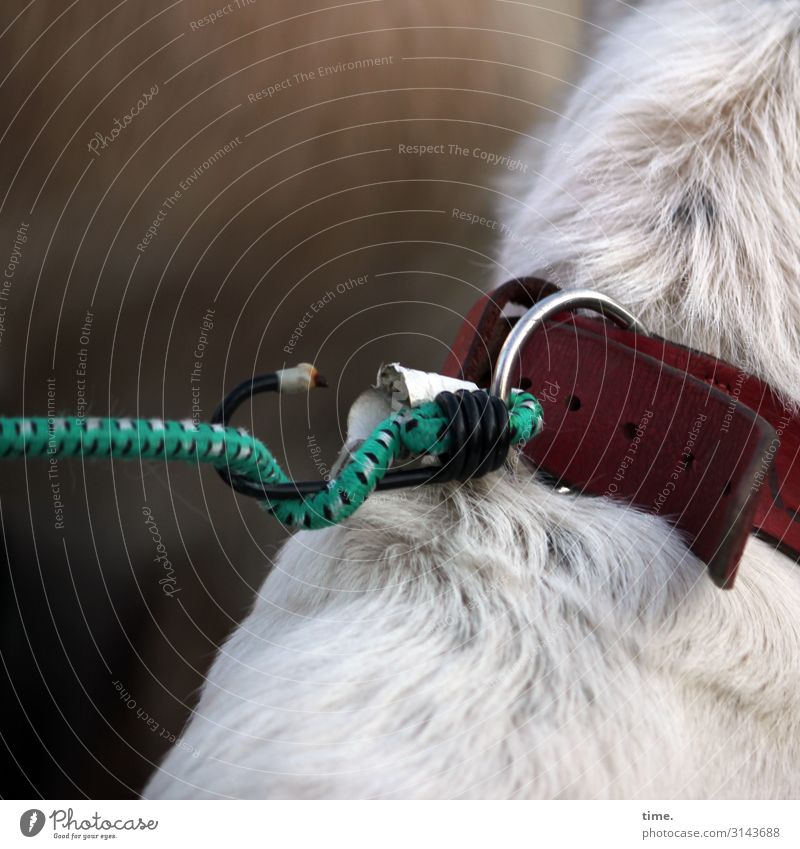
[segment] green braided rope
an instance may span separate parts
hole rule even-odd
[[[251,478],[285,482],[282,471],[264,444],[242,429],[188,421],[164,421],[156,419],[103,418],[0,418],[0,457],[7,458],[26,456],[75,457],[112,457],[122,459],[157,459],[205,462]]]
[[[450,449],[452,436],[446,427],[447,421],[440,407],[433,401],[414,408],[403,409],[382,421],[352,455],[350,461],[324,491],[303,499],[291,500],[276,500],[267,505],[268,509],[286,525],[318,529],[339,523],[356,511],[385,475],[390,465],[404,453],[439,455]],[[529,393],[516,393],[509,404],[509,424],[512,445],[526,442],[538,433],[542,426],[542,410],[538,401]],[[417,421],[417,426],[410,426],[411,421]]]
[[[265,445],[243,429],[189,421],[164,421],[157,419],[40,417],[36,418],[0,418],[0,458],[37,457],[110,457],[120,459],[173,460],[206,463],[261,484],[279,484],[291,482]],[[450,448],[451,437],[444,414],[434,401],[415,408],[407,408],[385,419],[359,447],[336,479],[324,490],[311,496],[265,501],[263,506],[288,526],[318,529],[341,522],[357,510],[375,488],[394,461],[406,454],[442,454]],[[519,392],[513,395],[509,405],[509,424],[512,444],[524,443],[537,434],[542,428],[542,408],[531,394]]]

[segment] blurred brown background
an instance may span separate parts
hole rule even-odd
[[[435,370],[465,311],[499,272],[492,268],[497,232],[453,217],[454,208],[492,218],[504,192],[535,178],[534,156],[509,169],[472,154],[476,149],[500,158],[556,114],[584,43],[579,0],[535,4],[466,0],[367,0],[345,3],[299,0],[56,3],[7,0],[0,14],[0,202],[0,255],[6,280],[0,293],[0,408],[5,415],[47,415],[49,386],[52,412],[73,414],[84,401],[88,415],[192,416],[208,417],[226,388],[252,374],[305,360],[317,363],[333,387],[306,398],[259,398],[249,424],[301,477],[321,474],[311,444],[330,465],[340,444],[348,404],[387,360]],[[5,564],[2,587],[2,796],[7,797],[115,797],[135,795],[184,722],[217,646],[247,610],[271,563],[284,532],[252,502],[232,494],[208,468],[59,461],[4,463],[0,480]],[[167,596],[142,506],[151,509],[174,570],[173,595]],[[443,145],[424,156],[401,152],[401,145]],[[359,276],[367,279],[340,293],[335,285]]]

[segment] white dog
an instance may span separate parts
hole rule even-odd
[[[734,591],[719,591],[667,522],[608,500],[555,493],[519,468],[460,487],[430,487],[415,497],[374,495],[350,521],[328,531],[299,533],[286,545],[249,616],[223,648],[211,669],[193,719],[146,789],[149,797],[597,797],[793,797],[800,793],[800,566],[751,537]],[[604,290],[644,319],[651,329],[742,365],[800,403],[800,2],[789,0],[655,0],[628,7],[604,38],[551,136],[550,150],[522,201],[505,210],[510,232],[497,277],[538,273],[565,286]]]

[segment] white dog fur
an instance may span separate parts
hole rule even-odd
[[[298,534],[285,546],[251,613],[213,663],[195,715],[145,792],[149,797],[535,797],[631,798],[796,797],[800,791],[800,568],[755,538],[748,545],[735,591],[719,592],[667,523],[610,501],[556,493],[517,468],[467,486],[430,489],[418,496],[375,495],[344,527]],[[760,375],[800,403],[800,3],[777,0],[661,0],[636,4],[616,20],[551,134],[551,146],[532,185],[511,188],[523,198],[506,209],[509,236],[497,275],[540,273],[566,287],[589,286],[612,294],[661,334],[724,356]]]

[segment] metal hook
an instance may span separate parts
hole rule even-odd
[[[561,312],[588,309],[600,313],[621,326],[646,335],[647,331],[641,322],[625,308],[605,294],[586,289],[582,290],[560,291],[544,298],[528,310],[517,322],[505,340],[496,361],[491,389],[491,394],[498,396],[507,403],[512,391],[512,377],[522,349],[529,336],[543,324],[545,320]]]

